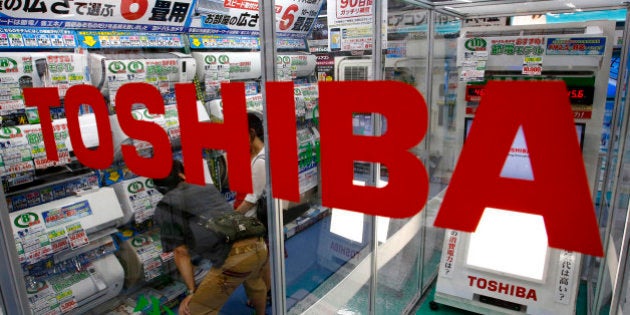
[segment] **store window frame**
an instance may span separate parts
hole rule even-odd
[[[10,223],[9,210],[3,188],[0,192],[0,253],[4,253],[7,255],[0,255],[0,266],[5,266],[5,269],[0,274],[0,291],[2,298],[0,309],[5,314],[26,314],[30,313],[26,289],[26,284],[15,247],[15,242],[13,239],[12,229]]]

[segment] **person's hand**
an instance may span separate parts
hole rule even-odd
[[[192,295],[187,295],[181,302],[179,308],[179,315],[190,315],[189,305],[191,298],[192,300]]]

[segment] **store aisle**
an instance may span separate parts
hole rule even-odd
[[[433,314],[438,315],[468,314],[478,314],[476,313],[467,311],[454,308],[449,306],[443,305],[437,305],[437,309],[431,309],[431,306],[433,299],[435,291],[435,283],[428,292],[423,296],[417,309],[415,313],[417,315],[429,315]]]

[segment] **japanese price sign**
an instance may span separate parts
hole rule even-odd
[[[328,8],[335,8],[335,10],[329,10],[328,17],[328,24],[339,25],[365,24],[369,24],[372,22],[372,18],[374,7],[374,0],[337,0],[335,1],[328,1]]]
[[[199,3],[196,10],[202,14],[192,19],[189,31],[193,33],[202,33],[232,35],[258,35],[261,19],[259,12],[259,0],[212,0]],[[305,38],[315,23],[323,1],[319,0],[280,0],[275,2],[276,28],[279,37]]]
[[[198,35],[192,33],[189,37],[191,49],[218,48],[240,48],[259,49],[259,41],[258,37],[253,36],[231,35],[205,34]]]
[[[66,226],[66,230],[68,235],[68,239],[70,240],[70,245],[72,249],[75,249],[89,244],[89,240],[85,231],[82,227],[81,222],[77,222]]]
[[[603,55],[605,50],[606,38],[604,37],[586,37],[584,38],[547,38],[546,47],[547,45],[547,55]]]
[[[40,128],[39,125],[34,125],[23,128],[21,128],[25,135],[31,149],[31,155],[36,169],[43,169],[51,167],[64,165],[71,162],[70,152],[68,147],[69,141],[67,128],[67,124],[64,122],[55,121],[53,124],[53,130],[55,137],[59,159],[58,161],[48,160],[46,156],[41,126]]]
[[[490,39],[491,46],[490,55],[494,56],[501,55],[511,55],[534,56],[540,56],[544,54],[545,50],[544,39],[541,37],[507,37],[503,38]]]
[[[468,82],[469,81],[482,81],[485,74],[486,64],[488,59],[487,42],[484,38],[471,38],[466,40],[464,46],[466,49],[463,56],[462,69],[460,75],[460,81]]]
[[[528,56],[524,57],[523,65],[522,74],[529,75],[540,75],[542,74],[543,64],[543,60],[542,56]]]
[[[38,48],[44,47],[49,48],[74,48],[76,45],[76,39],[73,31],[56,29],[36,29],[25,27],[0,27],[0,47]]]
[[[66,28],[100,29],[159,31],[174,32],[183,31],[189,22],[189,18],[194,8],[195,0],[121,0],[117,1],[103,0],[92,0],[84,2],[77,2],[66,0],[0,0],[0,25]]]
[[[185,46],[181,35],[176,34],[140,32],[120,31],[78,31],[78,41],[80,46],[86,48],[122,48],[145,47],[158,47],[181,48]]]
[[[12,127],[4,127],[0,128],[0,168],[2,179],[12,185],[17,185],[29,182],[30,176],[22,177],[27,173],[33,172],[35,168],[32,159],[32,153],[25,134],[20,128],[14,126]],[[12,173],[17,176],[11,177]]]
[[[373,36],[374,31],[373,29],[374,23],[373,19],[374,7],[376,3],[372,0],[328,0],[328,8],[335,8],[335,10],[329,9],[327,13],[329,49],[331,51],[343,51],[366,50],[372,49],[374,39]],[[383,7],[379,8],[385,13],[381,22],[382,28],[387,29],[388,20],[387,15],[387,8],[385,2],[378,2]],[[383,32],[382,40],[386,47],[387,38],[386,37],[387,32]]]
[[[306,37],[306,36],[313,26],[317,18],[323,1],[319,0],[314,0],[298,1],[292,0],[288,1],[275,1],[276,22],[276,28],[280,36],[295,37]]]

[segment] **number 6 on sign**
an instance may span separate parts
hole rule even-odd
[[[295,4],[291,4],[293,5],[288,6],[282,16],[279,22],[279,29],[283,31],[285,31],[289,29],[293,24],[295,19],[295,14],[293,14],[299,10],[299,7]]]

